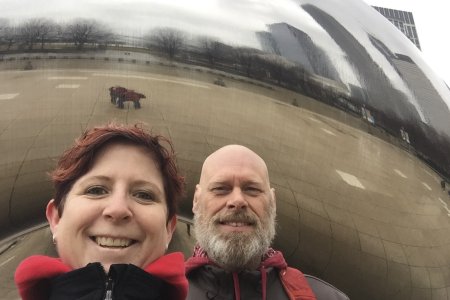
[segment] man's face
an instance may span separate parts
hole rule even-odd
[[[198,242],[207,252],[211,259],[228,269],[238,269],[251,267],[255,264],[260,262],[261,257],[270,245],[275,234],[275,202],[273,191],[270,186],[266,167],[263,160],[245,148],[232,148],[208,159],[205,163],[200,182],[197,186],[194,198],[195,229]]]

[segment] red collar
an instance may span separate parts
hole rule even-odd
[[[193,255],[187,260],[185,264],[186,268],[186,274],[193,270],[207,264],[216,265],[212,260],[210,260],[205,250],[197,245],[194,249]],[[264,255],[261,262],[260,267],[268,268],[269,267],[273,267],[277,269],[283,270],[287,268],[287,264],[281,252],[273,249],[269,248]]]
[[[72,270],[73,269],[66,265],[58,258],[54,258],[46,256],[35,255],[28,258],[21,262],[17,268],[15,274],[15,282],[18,288],[20,294],[23,300],[44,300],[48,299],[50,283],[50,279]],[[185,276],[184,263],[184,257],[182,253],[176,252],[161,257],[150,264],[143,270],[165,281],[174,288],[171,291],[172,295],[171,299],[185,299],[187,295],[188,283]]]

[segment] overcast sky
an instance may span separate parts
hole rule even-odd
[[[377,6],[408,11],[412,12],[415,22],[424,58],[435,72],[450,86],[450,38],[448,32],[450,28],[450,5],[448,1],[444,0],[430,0],[426,1],[422,0],[364,0],[367,4]]]

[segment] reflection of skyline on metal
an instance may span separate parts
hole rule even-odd
[[[246,145],[261,155],[267,162],[272,183],[277,192],[278,230],[275,246],[283,251],[290,264],[332,283],[355,299],[446,299],[450,293],[450,240],[449,197],[439,184],[442,179],[450,180],[450,132],[449,91],[424,63],[418,52],[374,9],[360,1],[350,0],[343,4],[331,0],[309,1],[191,1],[188,7],[180,1],[131,1],[125,6],[119,2],[97,3],[91,1],[59,2],[50,10],[40,1],[29,2],[30,10],[19,9],[13,1],[0,0],[4,19],[0,20],[0,197],[0,290],[8,299],[16,299],[11,275],[18,262],[27,255],[49,251],[48,244],[38,245],[49,235],[45,228],[28,235],[14,235],[43,221],[45,204],[53,194],[45,173],[53,167],[55,158],[86,128],[113,120],[129,124],[142,121],[173,140],[180,165],[188,181],[188,194],[179,212],[183,220],[191,219],[191,198],[204,158],[222,145],[236,143]],[[127,100],[119,110],[109,91],[110,87],[122,87],[145,95],[138,109]],[[97,34],[83,41],[75,39],[74,30],[83,24],[93,26]],[[181,230],[172,248],[190,252],[185,246],[193,239]],[[34,39],[23,30],[44,22],[50,30]],[[81,15],[88,19],[72,21]],[[119,12],[127,18],[117,18]]]

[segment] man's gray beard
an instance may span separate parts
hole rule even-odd
[[[244,215],[251,218],[256,224],[255,230],[250,232],[232,232],[222,233],[217,230],[216,222],[220,218],[216,215],[209,220],[206,220],[202,213],[197,213],[194,217],[195,224],[194,228],[197,241],[200,246],[207,252],[209,258],[228,271],[237,271],[247,269],[256,269],[260,264],[262,257],[270,246],[275,235],[275,210],[269,208],[267,212],[267,219],[262,222],[253,214],[245,213],[236,213],[232,216],[240,216]]]

